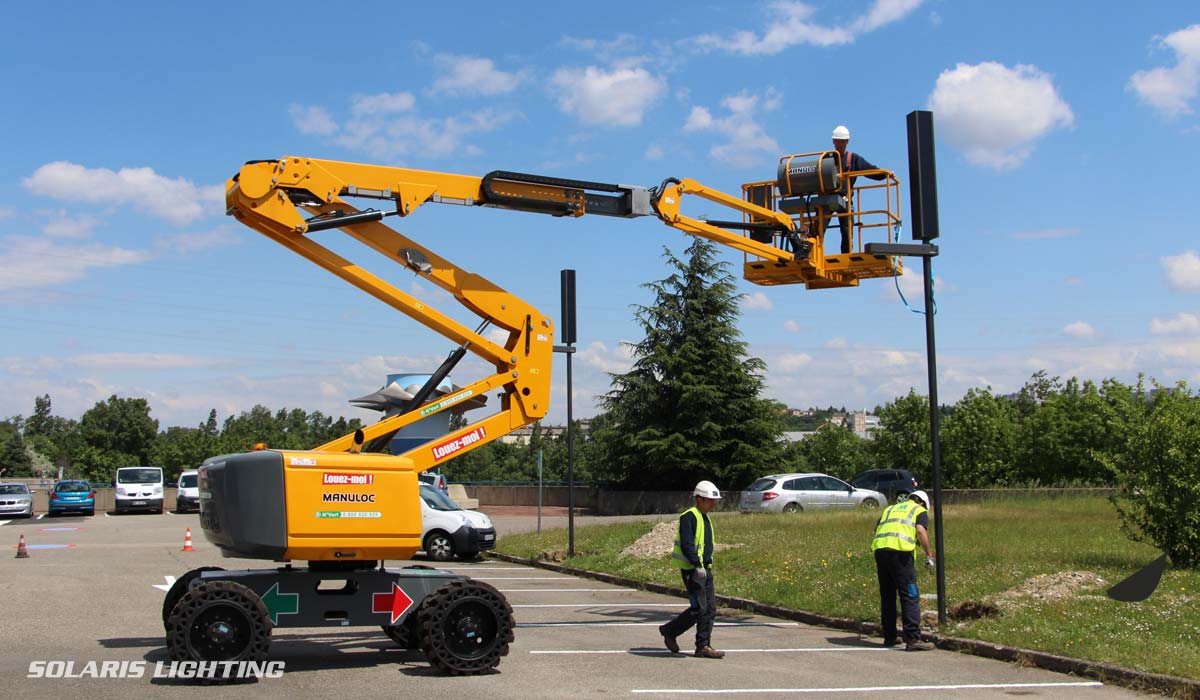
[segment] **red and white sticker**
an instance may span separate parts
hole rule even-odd
[[[432,453],[435,460],[440,460],[452,456],[462,449],[471,445],[486,437],[486,433],[484,428],[481,426],[472,431],[434,446],[432,448]]]
[[[322,476],[322,485],[369,485],[373,484],[374,475],[361,473],[336,473],[324,472]]]

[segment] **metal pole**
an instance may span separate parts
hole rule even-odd
[[[537,521],[537,531],[540,535],[541,530],[542,508],[543,468],[543,452],[540,448],[537,455],[538,496]]]
[[[569,534],[568,549],[568,557],[574,557],[574,520],[573,441],[574,430],[573,425],[573,411],[572,362],[573,352],[568,352],[566,356],[567,362],[567,469],[568,495],[568,530]]]
[[[932,265],[931,257],[925,256],[923,260],[925,311],[930,416],[933,488],[933,513],[936,524],[935,535],[935,560],[936,570],[939,626],[944,626],[947,622],[947,610],[945,590],[945,561],[942,511],[940,441],[939,431],[940,417],[937,388]]]

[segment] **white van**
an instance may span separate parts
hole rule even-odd
[[[162,514],[164,485],[163,470],[159,467],[123,467],[117,469],[114,481],[115,493],[115,512],[120,513],[133,510],[151,511]]]
[[[199,512],[198,470],[187,470],[182,472],[177,484],[176,511],[182,513],[192,510]]]
[[[433,561],[444,562],[456,557],[465,560],[475,559],[481,550],[494,548],[496,541],[495,529],[487,514],[475,511],[461,509],[440,489],[425,483],[419,483],[423,529],[422,544],[427,557]]]

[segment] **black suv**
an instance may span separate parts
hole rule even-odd
[[[850,482],[853,486],[878,491],[886,495],[890,502],[895,503],[897,500],[901,500],[919,487],[917,479],[909,471],[900,469],[876,469],[863,472],[852,478]]]

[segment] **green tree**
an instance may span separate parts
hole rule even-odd
[[[636,307],[635,317],[646,335],[631,348],[635,363],[628,373],[611,375],[613,389],[600,399],[609,419],[593,427],[592,436],[604,465],[596,465],[607,479],[628,486],[662,489],[688,489],[699,479],[711,479],[726,488],[736,488],[764,468],[777,464],[782,456],[782,420],[769,401],[762,399],[764,361],[747,355],[747,347],[735,325],[739,316],[738,295],[727,263],[715,261],[715,245],[697,237],[688,249],[685,261],[664,250],[664,257],[674,272],[665,279],[645,285],[655,295],[652,305]]]
[[[53,466],[52,472],[60,472],[66,477],[78,477],[83,475],[74,467],[83,445],[77,421],[53,415],[51,397],[47,394],[35,398],[35,412],[26,423],[23,433],[27,447],[46,460]]]
[[[1045,484],[1104,484],[1110,476],[1100,457],[1116,449],[1119,434],[1110,433],[1110,423],[1105,419],[1111,407],[1094,383],[1072,377],[1064,383],[1055,378],[1047,385],[1040,381],[1037,391],[1039,401],[1020,423],[1016,454],[1016,473],[1022,481]]]
[[[97,403],[80,417],[79,432],[82,443],[77,457],[82,475],[91,480],[105,481],[113,479],[116,468],[123,466],[135,466],[149,464],[150,451],[157,436],[158,422],[150,416],[149,402],[141,398],[122,398],[112,395],[109,399]]]
[[[1122,528],[1131,539],[1152,544],[1166,552],[1177,568],[1200,568],[1200,481],[1197,477],[1197,465],[1200,461],[1200,401],[1188,391],[1186,384],[1180,383],[1172,390],[1158,389],[1149,411],[1131,414],[1121,446],[1101,459],[1117,474],[1118,494],[1112,499],[1122,520]]]
[[[22,434],[23,420],[21,416],[15,416],[7,420],[0,421],[0,468],[3,468],[3,477],[28,477],[33,476],[33,462],[27,450]]]
[[[980,488],[1011,483],[1014,475],[1013,455],[1016,450],[1018,424],[1016,403],[1008,399],[993,395],[990,387],[982,390],[971,388],[947,416],[941,432],[944,488]]]
[[[870,451],[875,465],[879,468],[907,469],[915,474],[924,484],[927,480],[932,462],[929,423],[930,419],[928,398],[910,389],[907,395],[876,409],[880,424],[870,444]]]
[[[850,427],[836,424],[826,424],[799,443],[801,453],[808,469],[828,474],[847,480],[867,467],[868,458],[864,442]]]

